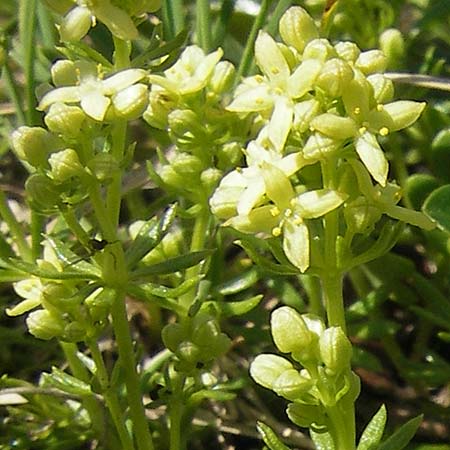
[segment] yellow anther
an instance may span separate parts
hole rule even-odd
[[[285,218],[286,217],[290,217],[292,214],[292,210],[288,208],[287,208],[284,213]]]
[[[389,133],[389,129],[386,127],[382,127],[381,129],[380,127],[379,134],[382,136],[387,136]]]
[[[363,126],[359,128],[359,132],[360,134],[364,134],[367,130],[368,129],[364,126]]]
[[[379,111],[380,112],[384,110],[384,105],[380,104],[377,104],[376,108],[378,112]]]
[[[279,227],[274,227],[272,230],[272,235],[276,237],[280,236],[282,232],[281,228]]]
[[[263,77],[260,75],[256,75],[254,78],[255,81],[260,84],[264,82],[264,77]]]
[[[274,93],[277,95],[283,95],[284,92],[283,89],[282,89],[278,87],[274,89]]]
[[[274,207],[270,209],[270,214],[274,217],[278,216],[280,213],[280,211],[278,207],[274,206]]]
[[[299,224],[303,223],[303,221],[301,217],[298,216],[293,219],[293,223],[296,225],[301,225]]]
[[[361,108],[359,107],[355,107],[353,112],[354,112],[355,115],[359,115],[361,112]]]
[[[262,104],[264,103],[264,99],[262,98],[256,98],[255,101],[256,104]]]
[[[280,72],[279,68],[275,66],[274,65],[271,69],[271,73],[275,75],[279,74]]]

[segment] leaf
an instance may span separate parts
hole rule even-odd
[[[357,450],[376,450],[377,446],[381,440],[382,436],[383,435],[387,417],[385,405],[382,405],[377,412],[372,418],[364,430],[362,434],[358,445]]]
[[[419,415],[404,424],[392,435],[377,448],[377,450],[402,450],[408,444],[415,434],[423,418],[423,415]]]
[[[151,275],[170,274],[194,266],[202,261],[214,251],[212,250],[204,250],[202,251],[193,252],[167,259],[166,261],[138,269],[133,272],[130,277],[132,279],[137,279]]]
[[[440,184],[438,180],[434,177],[430,175],[426,174],[414,174],[407,179],[405,188],[406,194],[409,199],[411,203],[413,208],[417,210],[421,208],[425,200],[432,191],[438,188]]]
[[[227,317],[238,316],[245,314],[250,311],[258,305],[263,297],[263,295],[257,295],[245,300],[233,302],[219,301],[221,302],[209,301],[202,304],[202,309],[207,310],[212,307],[215,311],[219,311],[219,315],[223,317]]]
[[[80,42],[65,42],[63,47],[57,47],[57,50],[69,59],[73,60],[84,59],[93,61],[99,64],[108,69],[112,69],[113,65],[100,53],[88,45],[83,42],[79,41]]]
[[[328,432],[320,432],[322,433],[314,432],[311,428],[310,433],[311,438],[315,444],[316,450],[335,450],[335,446],[333,440],[331,436]]]
[[[41,378],[41,382],[43,386],[47,386],[54,387],[60,390],[69,394],[81,396],[91,395],[92,393],[90,385],[67,373],[55,367],[52,367],[52,373],[42,373]]]
[[[216,288],[217,292],[222,295],[230,295],[238,293],[254,285],[259,279],[259,275],[257,267],[253,267],[245,272],[240,274],[236,277],[223,283]]]
[[[424,203],[422,210],[430,219],[434,220],[439,228],[450,234],[450,185],[447,184],[433,191]]]
[[[257,429],[261,436],[264,442],[269,448],[271,450],[291,450],[287,446],[283,444],[273,430],[267,425],[262,422],[258,421],[257,424]]]

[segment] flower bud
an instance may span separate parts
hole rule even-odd
[[[49,311],[42,309],[31,312],[27,317],[26,322],[28,329],[31,334],[37,338],[45,340],[49,340],[55,337],[59,337],[62,335],[64,328],[64,322],[58,316],[51,314]]]
[[[303,60],[311,59],[315,59],[319,61],[324,62],[331,57],[335,56],[335,51],[333,47],[327,39],[315,39],[309,42],[306,46],[303,53]]]
[[[310,390],[314,383],[310,378],[303,377],[296,369],[292,368],[284,371],[274,382],[272,388],[277,394],[289,400],[293,401],[300,397],[303,393],[310,391]]]
[[[379,72],[384,72],[386,69],[387,59],[383,52],[379,50],[369,50],[361,53],[355,63],[355,66],[367,75]]]
[[[64,327],[62,339],[69,342],[79,342],[85,340],[87,336],[86,329],[82,323],[76,321],[68,324]]]
[[[271,328],[272,334],[275,344],[280,351],[285,353],[300,352],[311,344],[313,337],[300,314],[292,308],[287,306],[283,306],[274,310],[271,316]]]
[[[51,167],[51,175],[54,180],[59,182],[63,182],[73,177],[84,175],[86,173],[79,160],[76,151],[72,149],[67,149],[62,151],[51,154],[51,155],[48,161]]]
[[[287,415],[292,422],[300,427],[308,428],[312,425],[317,428],[325,425],[327,419],[322,409],[322,406],[316,405],[312,405],[300,403],[290,403],[288,406],[286,411]]]
[[[271,354],[262,354],[257,356],[251,364],[250,369],[250,375],[260,385],[269,389],[273,389],[273,386],[278,377],[285,371],[293,368],[292,364],[286,359],[280,356]]]
[[[355,121],[348,117],[342,117],[329,113],[325,113],[315,117],[311,122],[310,127],[312,131],[318,131],[323,134],[332,138],[344,140],[356,135],[358,131]]]
[[[201,173],[200,178],[202,184],[208,193],[210,193],[216,188],[223,176],[223,172],[218,169],[214,168],[208,168]]]
[[[179,358],[186,361],[190,363],[195,363],[202,360],[202,353],[200,347],[195,344],[189,341],[182,341],[179,345],[175,353],[176,353]]]
[[[86,116],[82,110],[82,109],[76,106],[70,106],[59,102],[51,105],[44,119],[49,130],[55,133],[60,134],[64,137],[75,138],[80,135],[81,128],[86,118]]]
[[[68,42],[81,40],[88,32],[92,24],[92,15],[90,10],[84,6],[77,6],[70,11],[64,18],[60,26],[59,31],[61,40]]]
[[[59,204],[61,200],[60,196],[61,192],[56,184],[48,177],[39,173],[35,173],[28,178],[25,185],[26,192],[33,206],[39,210],[46,211],[51,211]]]
[[[60,283],[50,282],[46,283],[42,291],[42,305],[51,312],[53,310],[62,313],[69,313],[74,311],[78,307],[80,302],[73,297],[76,292],[70,285]]]
[[[352,346],[348,338],[340,327],[332,327],[325,330],[325,331],[320,337],[319,342],[320,356],[327,369],[334,373],[337,373],[349,368],[352,354]]]
[[[203,164],[201,160],[197,157],[191,154],[184,152],[178,152],[175,156],[170,162],[171,167],[180,175],[191,175],[198,174],[203,168]]]
[[[76,85],[78,82],[76,66],[74,62],[69,60],[57,60],[51,68],[51,73],[53,84],[58,87],[61,86],[69,86]]]
[[[201,123],[198,116],[191,110],[175,110],[169,114],[168,119],[170,130],[172,135],[177,139],[185,141],[188,140],[192,140],[193,136],[202,136],[204,133],[204,124]]]
[[[233,84],[235,73],[235,69],[232,63],[225,61],[220,61],[216,66],[209,82],[209,86],[212,91],[217,94],[221,94],[229,90]]]
[[[380,48],[382,52],[386,55],[387,59],[387,67],[392,70],[400,67],[404,57],[405,53],[405,43],[404,38],[402,34],[399,30],[394,28],[390,28],[383,31],[379,38]]]
[[[368,203],[366,197],[360,197],[345,205],[344,212],[345,221],[348,229],[354,233],[367,233],[381,217],[381,210],[375,206]]]
[[[345,61],[350,63],[354,63],[357,59],[361,52],[359,48],[355,43],[346,41],[339,41],[334,47],[336,52],[339,57]]]
[[[178,347],[186,335],[184,328],[178,323],[170,323],[164,327],[161,334],[163,343],[167,348],[173,352],[176,352]]]
[[[100,153],[96,155],[89,161],[88,166],[92,173],[96,178],[98,180],[103,182],[112,179],[110,178],[120,170],[119,165],[115,158],[111,154],[105,153]]]
[[[11,138],[13,148],[19,158],[27,162],[36,168],[41,167],[45,167],[47,164],[47,156],[58,147],[58,139],[53,135],[43,128],[39,127],[34,127],[22,126],[14,131]]]
[[[374,97],[377,103],[383,104],[391,101],[394,95],[394,86],[392,81],[381,74],[368,75],[367,80],[373,88]]]
[[[338,58],[334,58],[325,62],[325,63],[319,76],[316,81],[316,85],[325,91],[329,95],[332,97],[340,97],[348,84],[353,78],[353,71],[350,65],[346,62]]]
[[[339,148],[340,142],[336,140],[315,131],[308,139],[303,149],[304,157],[311,160],[319,160],[327,157],[327,155],[332,153]]]
[[[171,165],[165,165],[159,167],[158,174],[164,183],[169,186],[178,189],[182,189],[186,188],[186,178],[175,171]]]
[[[113,289],[104,287],[106,288],[100,288],[96,290],[86,298],[84,302],[87,306],[89,310],[89,313],[94,322],[101,321],[105,320],[109,314],[112,306],[116,297],[116,293]]]
[[[217,155],[218,161],[217,165],[219,169],[225,170],[229,168],[238,166],[243,154],[242,150],[242,146],[237,142],[227,142],[217,150]]]
[[[313,19],[304,9],[299,6],[295,6],[288,9],[283,15],[280,20],[279,29],[281,37],[285,43],[294,47],[301,53],[310,41],[319,37],[319,33]]]
[[[126,88],[120,91],[112,97],[112,101],[115,114],[119,117],[128,120],[133,120],[139,118],[144,112],[148,104],[148,90],[147,86],[141,83],[137,83]]]

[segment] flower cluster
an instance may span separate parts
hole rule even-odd
[[[365,171],[381,191],[387,187],[388,161],[378,141],[392,132],[408,127],[417,120],[425,105],[414,101],[393,101],[393,84],[382,73],[386,65],[386,58],[380,50],[361,51],[356,44],[349,42],[332,43],[320,37],[315,23],[305,10],[297,6],[289,9],[280,20],[280,35],[285,43],[278,43],[266,32],[260,31],[255,44],[255,60],[262,74],[247,78],[237,87],[234,98],[226,108],[242,117],[251,119],[257,133],[244,150],[247,166],[236,169],[224,177],[210,201],[211,210],[228,225],[244,233],[262,233],[266,236],[281,236],[285,255],[303,273],[310,265],[310,220],[320,218],[337,209],[342,210],[361,195],[359,183],[364,176],[357,173],[361,170]],[[402,219],[417,225],[417,216],[409,218],[403,214]],[[373,196],[362,194],[367,204],[372,206]]]
[[[271,354],[259,354],[252,363],[250,369],[250,374],[256,382],[292,402],[288,405],[287,414],[292,421],[302,427],[311,427],[317,430],[333,430],[331,409],[338,407],[343,398],[350,397],[354,400],[360,391],[357,377],[350,371],[350,364],[352,349],[350,342],[340,327],[326,327],[320,318],[311,314],[300,314],[291,307],[284,306],[273,311],[271,319],[271,328],[274,341],[280,352],[291,354],[292,359],[303,367],[298,368],[286,358]]]

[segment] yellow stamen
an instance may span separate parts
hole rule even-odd
[[[272,230],[272,235],[276,237],[280,236],[282,232],[281,228],[279,227],[274,227]]]
[[[280,209],[279,211],[278,207],[274,206],[274,207],[270,209],[270,214],[274,217],[278,216],[280,213]]]
[[[389,129],[386,127],[382,127],[381,129],[380,127],[379,134],[382,136],[387,136],[389,133]]]
[[[290,217],[292,214],[292,210],[288,208],[289,209],[286,209],[284,213],[285,217]]]
[[[380,112],[384,110],[384,106],[381,104],[377,104],[376,108],[378,112],[379,111]]]
[[[359,128],[359,132],[360,134],[364,134],[367,130],[368,129],[364,126],[363,126]]]
[[[361,108],[359,107],[355,107],[353,112],[354,112],[355,115],[359,115],[361,112]]]

